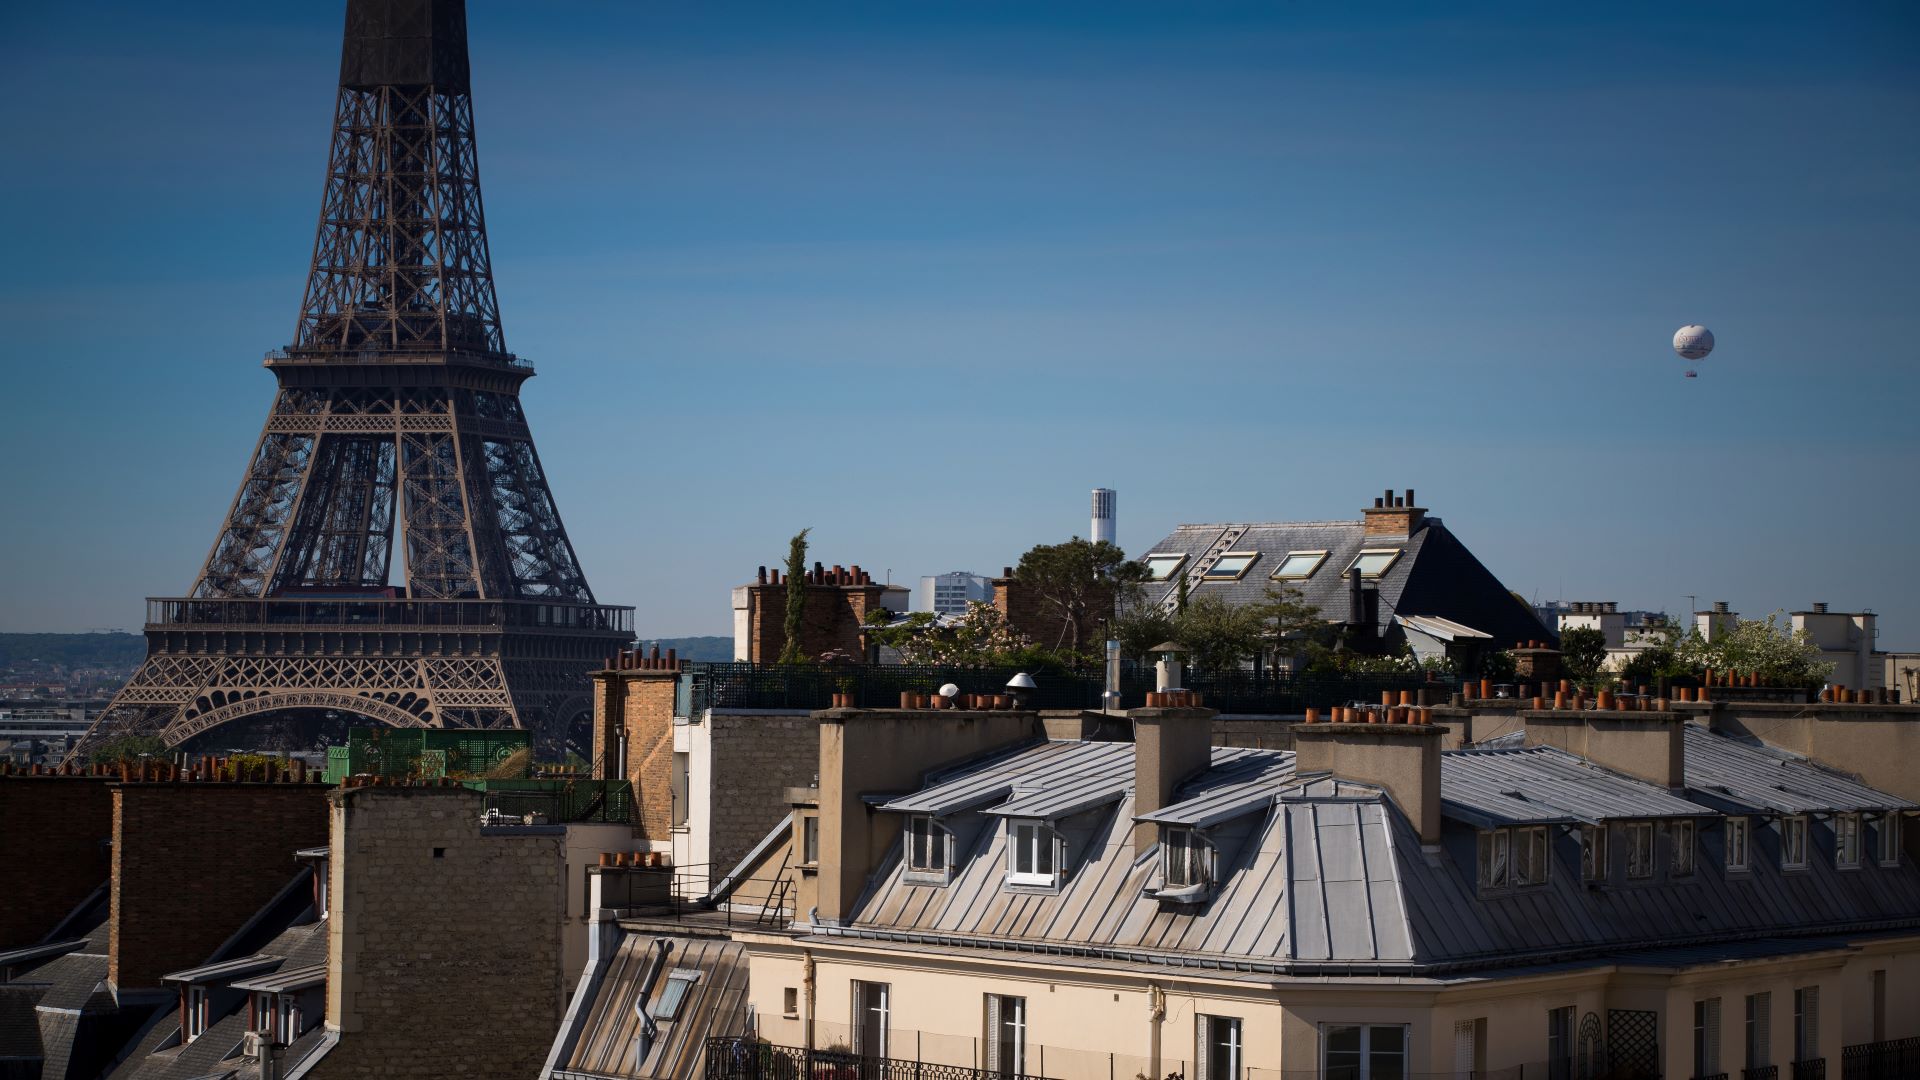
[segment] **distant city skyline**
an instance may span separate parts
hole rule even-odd
[[[1602,600],[1674,613],[1722,599],[1749,617],[1813,604],[1881,613],[1882,648],[1920,647],[1920,577],[1914,566],[1920,325],[1907,264],[1920,236],[1920,14],[1910,7],[1547,10],[1509,4],[1438,16],[1414,7],[1093,5],[673,9],[556,3],[531,8],[475,0],[469,13],[482,178],[507,345],[540,366],[523,394],[560,510],[599,600],[635,606],[642,636],[725,635],[729,593],[810,526],[814,557],[906,583],[958,567],[992,574],[1033,545],[1088,533],[1088,490],[1110,486],[1126,500],[1117,540],[1135,556],[1183,522],[1353,518],[1383,487],[1411,488],[1509,587],[1534,600]],[[144,598],[188,589],[234,493],[274,385],[258,358],[290,340],[318,207],[339,50],[340,4],[11,9],[0,24],[0,126],[34,163],[0,176],[15,217],[0,282],[8,392],[0,417],[10,527],[0,541],[0,631],[139,630]],[[1690,381],[1668,341],[1687,322],[1711,327],[1719,347]]]

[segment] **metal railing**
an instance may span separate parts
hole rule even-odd
[[[989,1080],[1038,1080],[1038,1074],[1017,1074],[969,1067],[862,1055],[850,1052],[775,1045],[746,1037],[716,1037],[708,1040],[705,1055],[705,1080]]]
[[[458,627],[572,630],[631,634],[634,608],[624,606],[557,603],[534,600],[421,600],[375,597],[278,597],[233,599],[148,598],[147,628],[202,627],[280,628],[297,627],[367,629],[387,627],[432,628]]]
[[[583,778],[564,779],[490,780],[475,782],[483,785],[485,810],[509,819],[557,824],[576,823],[631,823],[633,810],[632,787],[630,781]]]
[[[1793,1080],[1825,1080],[1826,1074],[1825,1058],[1816,1058],[1796,1061],[1791,1064],[1791,1073]]]
[[[1742,1080],[1777,1080],[1779,1072],[1779,1067],[1774,1065],[1766,1065],[1746,1068],[1741,1071]]]
[[[748,663],[694,662],[684,671],[676,698],[676,715],[693,717],[708,709],[824,709],[835,693],[850,693],[859,708],[897,708],[903,692],[931,693],[951,682],[963,693],[1007,693],[1007,682],[1020,671],[1014,668],[964,668],[900,665],[759,665]],[[1287,714],[1344,704],[1379,703],[1381,692],[1429,690],[1431,700],[1442,704],[1458,684],[1458,679],[1422,673],[1341,675],[1230,671],[1189,674],[1185,688],[1201,693],[1205,706],[1232,714]],[[1029,706],[1038,709],[1100,709],[1106,681],[1101,670],[1032,672],[1038,687],[1029,694]],[[1138,707],[1155,687],[1153,672],[1136,667],[1123,674],[1120,688],[1123,706]]]
[[[1853,1045],[1844,1047],[1842,1057],[1842,1080],[1900,1080],[1920,1076],[1920,1036],[1903,1039]]]
[[[660,872],[631,875],[616,886],[608,884],[604,903],[619,918],[661,920],[717,924],[729,927],[784,927],[796,918],[797,872],[784,865],[776,872],[738,878],[730,883],[725,896],[708,901],[717,879],[729,870],[705,864],[687,864],[661,868]]]

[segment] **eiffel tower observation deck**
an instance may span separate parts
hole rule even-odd
[[[77,756],[123,735],[157,736],[175,747],[236,721],[334,714],[399,726],[528,728],[546,753],[584,735],[591,710],[588,673],[631,639],[632,608],[597,604],[557,512],[518,393],[534,368],[506,348],[489,258],[475,146],[464,4],[459,0],[348,0],[338,97],[317,237],[293,345],[266,355],[279,387],[233,503],[189,596],[148,600],[146,661],[74,750]],[[239,726],[209,738],[241,739]]]

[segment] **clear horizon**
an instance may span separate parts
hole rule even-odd
[[[1920,648],[1919,503],[1907,482],[1920,462],[1912,261],[1920,226],[1920,10],[1907,5],[1451,9],[1109,4],[667,8],[473,1],[469,15],[481,173],[507,345],[540,366],[522,395],[562,516],[599,600],[634,605],[645,637],[727,634],[730,590],[810,525],[814,557],[906,581],[959,568],[992,574],[1035,544],[1086,534],[1089,489],[1117,488],[1120,545],[1138,555],[1182,522],[1353,518],[1383,487],[1412,488],[1507,586],[1531,598],[1597,600],[1675,612],[1723,599],[1749,617],[1813,603],[1881,613],[1881,648]],[[313,241],[339,52],[340,4],[41,7],[0,15],[0,124],[33,163],[0,176],[14,218],[0,292],[10,390],[0,422],[13,526],[0,541],[0,631],[139,630],[144,597],[187,590],[230,503],[274,390],[258,358],[289,340]],[[1710,326],[1719,346],[1690,381],[1668,341],[1687,322]]]

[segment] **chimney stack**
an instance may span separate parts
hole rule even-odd
[[[1172,804],[1177,785],[1205,770],[1211,762],[1213,709],[1184,707],[1133,709],[1129,714],[1134,727],[1135,793],[1134,815],[1141,817]],[[1138,855],[1158,842],[1158,830],[1149,823],[1134,824],[1134,846]]]
[[[1671,790],[1685,787],[1684,740],[1685,718],[1672,712],[1561,712],[1549,710],[1525,713],[1526,744],[1557,747],[1600,766]]]
[[[1376,497],[1373,507],[1363,510],[1366,538],[1405,539],[1417,532],[1424,522],[1425,510],[1415,505],[1413,488],[1406,489],[1404,496],[1396,496],[1392,488],[1387,488],[1381,497]]]
[[[1430,724],[1350,723],[1295,724],[1293,731],[1297,775],[1328,772],[1339,779],[1381,787],[1411,822],[1423,845],[1437,845],[1441,837],[1441,744],[1448,727]]]
[[[1812,606],[1813,613],[1820,614],[1824,614],[1828,612],[1828,602],[1815,602]]]

